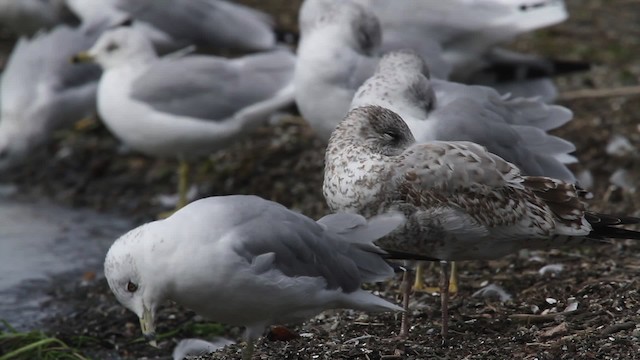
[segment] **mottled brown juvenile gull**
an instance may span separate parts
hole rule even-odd
[[[570,183],[547,177],[523,176],[518,168],[477,144],[463,141],[455,142],[435,141],[417,144],[407,125],[396,113],[379,106],[365,106],[351,111],[333,133],[326,152],[323,192],[331,210],[359,213],[367,217],[393,210],[402,211],[407,217],[407,223],[376,243],[395,256],[449,261],[454,260],[493,259],[527,248],[546,248],[579,244],[606,238],[640,239],[640,233],[616,227],[612,225],[639,223],[640,219],[597,214],[587,211],[583,192]],[[447,306],[448,291],[443,291],[443,336],[447,333]]]
[[[140,32],[133,28],[123,27],[104,32],[92,48],[76,57],[80,61],[95,61],[104,69],[99,85],[97,97],[98,112],[108,129],[122,141],[134,149],[152,156],[173,157],[181,160],[178,208],[186,203],[186,159],[209,154],[226,147],[267,120],[272,113],[293,103],[293,72],[295,57],[290,51],[283,49],[232,59],[200,55],[158,58],[150,41]]]
[[[105,259],[105,275],[111,289],[121,304],[138,315],[144,335],[152,341],[155,335],[154,317],[157,306],[169,299],[183,305],[212,320],[245,327],[244,337],[248,344],[244,352],[244,359],[250,359],[253,343],[269,325],[306,320],[326,309],[345,308],[374,312],[399,311],[403,309],[360,288],[362,283],[382,281],[393,276],[393,270],[383,258],[385,253],[372,243],[377,239],[388,234],[404,222],[404,217],[398,213],[378,216],[367,221],[360,214],[329,214],[316,222],[279,204],[256,197],[239,195],[207,198],[191,203],[166,219],[146,224],[132,230],[114,242]]]
[[[374,74],[356,91],[350,108],[368,105],[379,105],[395,112],[403,118],[418,143],[436,140],[455,141],[470,141],[486,147],[491,152],[514,164],[526,175],[547,176],[571,182],[575,181],[574,176],[564,163],[576,161],[569,153],[575,151],[575,146],[571,143],[546,132],[562,125],[573,117],[571,111],[563,107],[545,104],[535,99],[512,99],[507,96],[501,96],[491,88],[467,85],[430,79],[429,68],[414,51],[405,50],[387,53],[382,57]],[[422,280],[422,263],[417,268],[414,289],[425,290]],[[452,265],[450,292],[455,293],[457,289],[456,267]]]

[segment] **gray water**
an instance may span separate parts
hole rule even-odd
[[[0,197],[0,317],[19,329],[24,330],[28,329],[54,310],[47,308],[47,291],[51,284],[51,277],[55,276],[60,281],[59,274],[65,274],[62,278],[67,277],[72,281],[77,281],[82,274],[89,271],[101,274],[103,259],[111,243],[121,234],[133,227],[127,220],[89,210],[68,209],[47,202],[27,203]]]

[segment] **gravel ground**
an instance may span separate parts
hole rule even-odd
[[[429,294],[415,294],[412,306],[413,325],[409,339],[403,342],[393,339],[400,327],[397,314],[374,315],[350,312],[329,312],[292,329],[301,336],[288,342],[260,340],[256,347],[256,359],[413,359],[442,358],[491,359],[511,358],[534,359],[637,359],[640,353],[640,245],[631,241],[618,241],[586,249],[567,249],[548,252],[525,252],[495,261],[461,263],[461,287],[451,306],[450,341],[446,347],[440,344],[439,298]],[[546,55],[596,63],[590,72],[557,79],[565,99],[559,102],[575,111],[575,119],[556,133],[576,143],[579,163],[574,169],[584,181],[590,176],[595,197],[590,206],[597,211],[638,215],[640,199],[634,188],[640,178],[638,147],[640,143],[639,121],[640,96],[607,96],[609,90],[595,98],[575,91],[586,89],[604,90],[639,85],[640,63],[635,59],[640,50],[640,2],[632,0],[568,0],[571,19],[566,23],[522,38],[513,47]],[[85,206],[130,217],[139,222],[151,220],[164,208],[154,200],[157,195],[175,192],[175,161],[148,158],[125,149],[97,122],[59,133],[45,154],[34,156],[29,165],[9,177],[24,198],[45,197],[70,206]],[[323,145],[299,117],[285,116],[277,125],[259,129],[248,139],[193,165],[192,172],[201,196],[229,194],[257,194],[296,209],[316,219],[328,211],[321,194]],[[207,338],[217,333],[238,340],[241,330],[210,324],[189,311],[168,303],[159,313],[158,332],[165,334],[156,350],[141,341],[136,316],[119,306],[101,277],[94,279],[88,273],[87,278],[53,282],[51,307],[66,303],[70,311],[46,321],[45,328],[95,358],[167,358],[176,342],[185,337]],[[295,8],[285,1],[248,1],[273,13],[282,29],[295,31]],[[511,300],[471,296],[486,284],[497,284],[511,296]],[[239,357],[240,346],[233,346],[201,359],[229,359]],[[604,151],[613,137],[622,136],[631,144],[610,155]],[[396,283],[381,284],[373,289],[389,299],[397,298]],[[539,269],[548,264],[562,264],[561,272],[540,275]],[[617,172],[622,180],[613,186],[609,178]],[[79,336],[88,336],[99,340],[80,342]],[[434,271],[428,282],[437,283]]]

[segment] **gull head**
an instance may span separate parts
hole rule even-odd
[[[346,41],[346,44],[357,51],[367,54],[373,54],[380,46],[382,39],[382,33],[380,24],[378,18],[372,12],[360,5],[351,1],[339,0],[305,0],[301,8],[299,14],[299,22],[302,36],[318,31],[329,31],[328,35],[332,37],[331,41]],[[341,36],[336,36],[333,32],[338,31]]]
[[[338,126],[331,137],[330,144],[337,141],[347,141],[355,143],[369,151],[386,156],[396,156],[403,152],[406,148],[415,142],[414,138],[406,123],[394,112],[381,106],[364,106],[353,109],[349,112],[346,117]]]
[[[75,63],[92,62],[99,64],[102,68],[106,70],[124,65],[135,63],[144,63],[152,61],[158,57],[150,40],[140,31],[130,27],[123,26],[106,31],[101,35],[91,49],[76,55],[70,60]]]
[[[369,105],[379,105],[402,115],[406,121],[411,124],[413,119],[425,120],[436,105],[436,96],[429,78],[429,70],[422,58],[409,49],[387,53],[382,57],[373,76],[363,83],[354,96],[351,106],[353,108]]]
[[[150,253],[152,248],[149,239],[144,236],[149,234],[145,233],[153,223],[149,223],[132,230],[116,240],[107,253],[104,265],[104,273],[111,290],[121,304],[139,317],[142,333],[152,346],[156,346],[155,337],[155,310],[164,298],[162,291],[163,286],[157,280],[162,277],[154,276],[153,259]]]
[[[401,73],[420,74],[429,79],[431,78],[429,68],[425,62],[415,51],[408,49],[401,50],[393,51],[384,55],[381,59],[376,70],[376,73]]]

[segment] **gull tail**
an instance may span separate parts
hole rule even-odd
[[[392,213],[376,216],[368,220],[360,215],[345,213],[339,213],[326,216],[317,221],[320,225],[324,226],[327,231],[331,232],[340,237],[345,241],[351,243],[346,255],[350,257],[355,263],[364,282],[374,282],[383,281],[393,276],[395,270],[385,261],[386,252],[375,245],[373,242],[390,233],[405,222],[405,217],[398,213]]]
[[[399,311],[403,311],[403,308],[368,292],[364,290],[358,290],[354,292],[346,294],[342,300],[346,305],[341,307],[346,307],[368,312],[380,312]]]
[[[505,83],[538,79],[564,75],[579,72],[587,71],[591,69],[591,64],[587,62],[558,59],[544,58],[526,54],[522,54],[502,49],[494,49],[489,57],[490,64],[482,70],[485,77],[490,77],[497,83]]]

